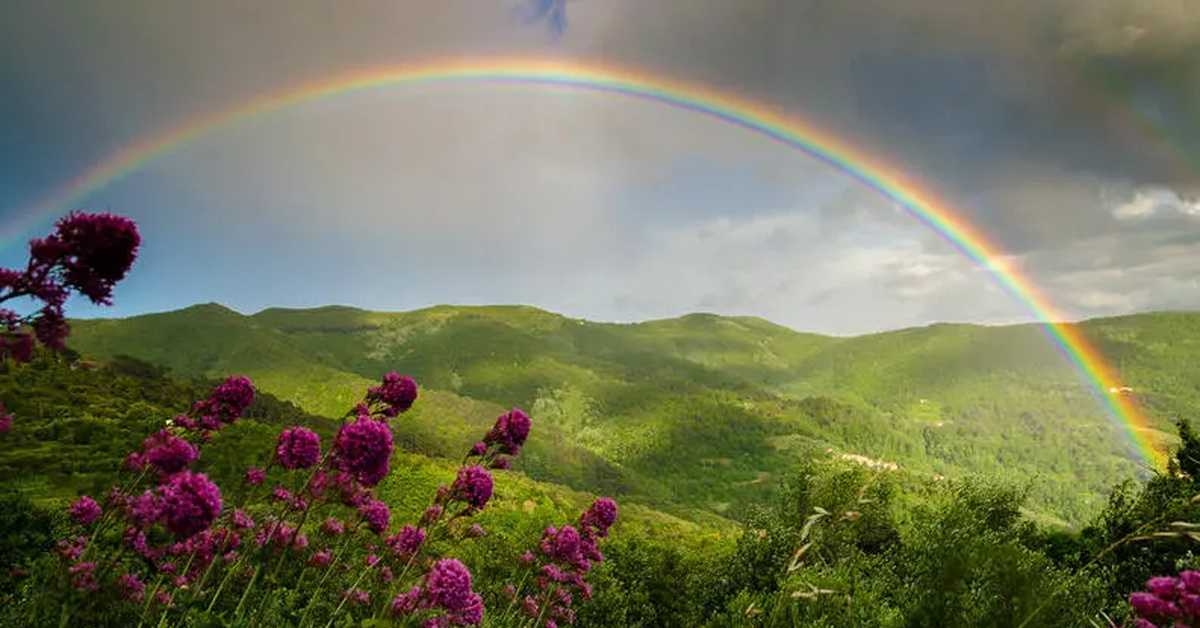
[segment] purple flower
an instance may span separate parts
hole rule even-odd
[[[469,529],[468,534],[473,537],[480,537],[485,535],[485,530],[481,525],[477,523],[473,523]]]
[[[241,509],[236,509],[233,513],[231,519],[234,527],[240,529],[252,529],[255,524],[251,517]]]
[[[560,529],[556,529],[552,526],[546,529],[541,545],[543,553],[558,563],[574,565],[580,563],[584,560],[582,550],[582,540],[577,530],[571,526],[564,526]]]
[[[77,290],[96,304],[111,305],[111,293],[115,284],[122,280],[136,259],[141,239],[134,223],[128,219],[108,213],[100,214],[89,214],[74,212],[56,222],[56,235],[49,237],[60,243],[62,253],[57,261],[62,266],[66,285]]]
[[[144,591],[146,587],[144,583],[133,573],[124,573],[118,580],[118,585],[123,590],[123,599],[140,603],[144,600]]]
[[[488,447],[486,443],[482,442],[477,442],[473,447],[470,454],[477,456],[482,456],[486,455]]]
[[[483,610],[481,597],[472,590],[471,574],[463,564],[456,559],[444,559],[437,562],[427,575],[424,586],[429,602],[446,610],[447,614],[458,620],[456,625],[477,625],[482,619]]]
[[[343,533],[345,529],[341,522],[337,521],[336,519],[330,518],[325,521],[322,525],[322,531],[330,535],[339,535]]]
[[[595,501],[582,517],[582,522],[584,526],[590,526],[595,528],[600,536],[607,537],[609,528],[615,523],[617,516],[617,506],[614,500],[607,498],[600,498]]]
[[[209,400],[223,422],[232,423],[248,408],[254,403],[256,392],[254,385],[249,378],[242,376],[235,376],[228,378],[214,390]]]
[[[1179,582],[1176,578],[1168,577],[1155,577],[1147,581],[1147,587],[1150,592],[1164,600],[1171,600],[1175,598],[1176,592],[1176,588]]]
[[[494,484],[490,472],[484,467],[477,465],[460,468],[457,477],[451,488],[455,497],[467,503],[472,510],[482,510],[492,497]]]
[[[85,495],[81,497],[69,508],[68,513],[78,524],[86,526],[95,521],[101,514],[101,507],[90,497]]]
[[[160,493],[164,526],[179,539],[187,539],[212,525],[219,514],[222,506],[220,489],[203,474],[195,474],[186,470],[173,476],[159,489]]]
[[[385,422],[362,416],[353,422],[344,424],[338,433],[334,447],[334,464],[340,469],[354,475],[357,480],[366,487],[374,487],[388,474],[391,455],[393,451],[393,437],[390,429]]]
[[[1179,575],[1179,579],[1186,589],[1192,593],[1196,594],[1200,594],[1200,572],[1191,570],[1180,572]]]
[[[276,485],[272,491],[271,500],[278,502],[290,502],[294,500],[294,495],[287,489],[281,485]]]
[[[199,451],[195,446],[165,430],[159,430],[153,437],[144,441],[145,460],[165,474],[177,473],[199,457]]]
[[[308,564],[313,567],[322,568],[329,566],[332,561],[332,553],[328,550],[323,550],[314,553],[308,561]]]
[[[95,591],[100,587],[93,576],[98,565],[94,562],[84,562],[73,565],[68,570],[74,587],[81,590]]]
[[[388,416],[395,416],[410,409],[418,396],[418,388],[416,383],[409,375],[401,376],[394,372],[390,372],[382,378],[382,385],[369,388],[367,396],[367,400],[380,402],[388,406],[384,413]]]
[[[13,419],[12,415],[6,412],[2,403],[0,403],[0,433],[11,429]]]
[[[1179,610],[1175,605],[1158,597],[1151,593],[1141,592],[1130,594],[1129,600],[1130,604],[1139,615],[1149,619],[1156,620],[1168,617],[1173,617],[1178,616]]]
[[[393,552],[399,558],[406,559],[414,555],[426,538],[426,533],[423,529],[414,527],[410,525],[406,525],[399,533],[388,538],[385,543]]]
[[[500,453],[512,455],[519,455],[519,449],[525,443],[531,428],[530,418],[521,410],[514,408],[509,412],[500,416],[493,427],[485,435],[484,443],[498,445]]]
[[[142,495],[129,498],[126,503],[126,515],[135,526],[140,529],[147,529],[160,519],[162,512],[162,506],[159,498],[147,490]]]
[[[379,534],[386,532],[390,519],[390,511],[388,507],[384,502],[373,499],[359,508],[358,511],[366,522],[368,527],[373,531]]]
[[[288,469],[307,469],[313,467],[319,460],[321,456],[320,437],[312,431],[302,427],[295,427],[281,431],[277,441],[276,455],[280,465]]]
[[[266,471],[260,468],[252,466],[253,467],[248,468],[245,475],[245,480],[247,484],[256,485],[260,485],[266,480]]]

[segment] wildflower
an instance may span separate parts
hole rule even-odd
[[[339,535],[343,533],[345,529],[342,523],[332,518],[325,521],[322,525],[322,531],[330,535]]]
[[[246,484],[256,485],[260,485],[266,480],[266,471],[258,467],[253,466],[246,470],[245,478]]]
[[[97,503],[90,497],[85,495],[81,497],[69,508],[68,513],[78,524],[86,526],[95,521],[101,514],[101,509]]]
[[[225,423],[233,423],[254,402],[256,393],[255,388],[251,380],[243,376],[235,376],[228,378],[214,390],[209,399],[209,408],[217,413],[218,417]]]
[[[276,456],[282,467],[289,469],[307,469],[317,464],[321,456],[320,438],[315,432],[302,427],[295,427],[281,431],[277,441]]]
[[[98,565],[94,562],[82,562],[71,566],[68,570],[72,583],[74,587],[81,590],[95,591],[100,588],[93,575]]]
[[[617,506],[614,500],[607,498],[601,498],[596,500],[584,514],[581,519],[583,526],[595,527],[601,537],[607,537],[609,528],[615,523],[617,516]]]
[[[418,396],[418,388],[414,380],[408,376],[399,376],[395,371],[383,376],[382,385],[369,388],[367,396],[368,401],[379,401],[388,407],[383,411],[386,416],[393,417],[410,409]]]
[[[478,442],[472,447],[471,454],[475,456],[482,456],[486,455],[488,448],[487,444],[483,442]]]
[[[463,564],[456,559],[443,559],[434,564],[419,587],[399,596],[391,603],[391,611],[396,614],[411,612],[418,608],[442,613],[425,624],[441,626],[449,625],[464,626],[478,625],[482,621],[484,610],[481,596],[472,590],[471,574]]]
[[[521,410],[514,408],[509,412],[500,416],[494,425],[485,436],[485,443],[499,446],[500,453],[512,455],[519,455],[520,448],[525,443],[531,428],[530,418]]]
[[[1179,580],[1186,590],[1194,594],[1200,594],[1200,572],[1196,571],[1188,570],[1179,573]]]
[[[426,533],[424,529],[414,527],[410,525],[406,525],[400,532],[388,538],[385,543],[393,552],[398,557],[404,559],[408,558],[415,554],[426,538]]]
[[[456,479],[451,488],[456,498],[465,502],[472,510],[480,510],[484,508],[492,496],[494,483],[489,471],[482,466],[474,465],[460,469]]]
[[[481,525],[477,523],[473,523],[468,530],[468,535],[472,537],[480,537],[485,535],[485,530]]]
[[[240,509],[236,509],[231,516],[232,523],[235,528],[242,529],[252,529],[254,526],[254,522],[250,516]]]
[[[427,509],[422,516],[422,524],[426,526],[430,526],[437,522],[438,520],[444,512],[441,506],[436,505]]]
[[[11,428],[13,418],[11,414],[7,413],[2,403],[0,403],[0,432],[9,431]]]
[[[366,606],[370,606],[370,597],[368,592],[356,588],[343,591],[342,596],[343,598],[347,598],[353,603],[357,603]]]
[[[119,587],[123,590],[123,599],[140,603],[144,600],[144,591],[146,586],[134,573],[125,573],[117,580]]]
[[[222,502],[219,488],[203,474],[195,474],[185,470],[169,479],[160,489],[164,526],[177,538],[186,539],[209,527],[220,513]]]
[[[58,552],[61,557],[70,562],[78,560],[85,550],[88,544],[88,538],[79,536],[72,540],[63,540],[58,543]]]
[[[271,499],[277,502],[290,502],[294,500],[294,496],[291,492],[281,485],[276,485],[273,489]]]
[[[50,237],[61,243],[63,254],[59,262],[64,272],[65,285],[77,290],[96,304],[111,305],[111,293],[116,283],[122,280],[136,258],[141,239],[134,223],[128,219],[108,213],[100,214],[89,214],[74,212],[56,222],[56,234]]]
[[[308,560],[308,565],[313,567],[322,568],[329,566],[332,561],[332,553],[327,550],[322,550],[314,553]]]
[[[166,474],[177,473],[199,457],[199,451],[195,446],[165,430],[159,430],[153,437],[143,442],[145,461]]]
[[[146,529],[158,521],[161,516],[161,502],[159,498],[147,490],[142,495],[129,498],[126,503],[126,516],[137,528]]]
[[[362,515],[367,524],[368,528],[379,534],[386,532],[390,518],[390,511],[388,507],[384,502],[377,500],[372,500],[359,508],[358,512]]]
[[[334,447],[334,463],[338,468],[351,474],[362,484],[367,487],[374,487],[388,474],[391,455],[393,451],[393,437],[390,429],[386,423],[361,415],[356,421],[344,424],[338,433]]]

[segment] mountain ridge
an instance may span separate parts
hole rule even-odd
[[[1034,504],[1073,521],[1098,507],[1108,486],[1140,471],[1120,432],[1093,397],[1089,385],[1034,324],[999,326],[939,324],[850,337],[807,334],[755,317],[727,317],[702,313],[635,323],[594,323],[527,306],[437,306],[404,312],[375,312],[352,307],[266,308],[249,316],[210,302],[178,310],[121,319],[73,319],[72,348],[101,359],[125,354],[168,367],[181,376],[249,375],[265,389],[318,415],[341,416],[366,386],[391,369],[410,374],[440,398],[428,415],[430,433],[488,420],[479,408],[523,407],[562,434],[554,439],[577,470],[567,473],[544,460],[535,475],[587,490],[606,477],[658,505],[668,502],[723,514],[753,503],[790,467],[829,448],[898,463],[921,476],[997,474],[1017,483],[1033,482]],[[1087,337],[1118,362],[1152,414],[1162,439],[1170,440],[1168,422],[1200,401],[1200,366],[1189,364],[1187,354],[1200,346],[1200,313],[1165,312],[1096,319],[1077,324]],[[484,403],[468,412],[458,398]],[[438,428],[440,408],[451,418]]]

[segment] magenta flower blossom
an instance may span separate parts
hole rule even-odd
[[[390,429],[386,423],[361,415],[356,421],[344,424],[339,431],[334,445],[333,462],[338,468],[351,474],[365,487],[374,487],[387,475],[391,456],[393,452],[393,437]]]
[[[235,376],[228,378],[214,390],[210,397],[212,408],[224,422],[231,423],[240,417],[242,413],[254,403],[256,392],[254,385],[249,378],[242,376]]]
[[[276,457],[282,467],[295,470],[312,468],[320,460],[321,452],[320,437],[314,432],[302,427],[295,427],[281,431],[277,441]]]
[[[165,430],[159,430],[154,436],[143,443],[144,452],[144,461],[166,474],[177,473],[199,457],[199,451],[195,446]]]
[[[409,375],[401,376],[394,372],[390,372],[383,377],[381,385],[368,388],[367,399],[372,402],[379,401],[387,406],[383,413],[387,416],[393,417],[410,409],[418,396],[418,388],[416,383]]]
[[[1200,595],[1192,591],[1190,585],[1200,584],[1200,574],[1193,572],[1182,572],[1178,578],[1170,577],[1152,577],[1146,584],[1147,592],[1134,592],[1129,597],[1129,602],[1137,615],[1137,625],[1158,626],[1173,626],[1196,625],[1200,620]]]
[[[94,522],[101,514],[101,507],[90,497],[85,495],[80,497],[69,509],[68,513],[78,524],[86,526]]]
[[[525,443],[531,428],[531,421],[527,414],[518,409],[514,408],[509,412],[500,416],[494,425],[485,435],[484,442],[490,445],[496,445],[500,453],[511,455],[519,455],[520,448]]]
[[[384,502],[373,499],[359,508],[358,511],[365,521],[369,529],[379,534],[386,532],[390,519],[390,510]]]
[[[11,429],[13,419],[12,415],[7,413],[2,403],[0,403],[0,433]],[[0,348],[0,354],[3,354],[2,348]]]
[[[321,530],[327,534],[332,535],[339,535],[343,533],[345,529],[341,522],[337,521],[336,519],[330,518],[325,521],[322,525]]]
[[[583,515],[581,519],[583,526],[588,527],[593,527],[601,537],[607,537],[609,528],[615,523],[617,516],[617,506],[614,500],[607,498],[601,498],[596,500],[588,510]]]
[[[398,558],[406,559],[415,554],[426,538],[426,533],[424,529],[414,527],[410,525],[406,525],[401,531],[385,540],[385,544],[389,547]]]
[[[142,495],[129,498],[126,503],[126,517],[138,528],[144,530],[150,527],[160,519],[162,512],[160,499],[149,491],[145,491]]]
[[[245,480],[247,484],[256,485],[260,485],[266,480],[266,471],[258,467],[251,466],[253,467],[248,468],[245,474]]]
[[[64,271],[65,285],[77,290],[96,304],[111,305],[111,294],[115,284],[122,280],[136,259],[141,239],[134,223],[128,219],[108,213],[100,214],[87,214],[74,212],[56,222],[56,235],[50,237],[57,239],[65,253],[59,261]]]
[[[135,602],[140,604],[144,599],[144,591],[146,587],[144,583],[133,573],[125,573],[119,578],[117,582],[123,593],[123,599]]]
[[[222,506],[220,489],[203,474],[195,474],[186,470],[173,476],[159,489],[162,507],[163,525],[178,539],[187,539],[212,525],[219,514]]]
[[[93,562],[82,562],[71,566],[68,570],[74,587],[81,590],[94,591],[98,590],[99,586],[94,577],[94,573],[97,567],[97,563]]]
[[[488,448],[487,444],[483,442],[478,442],[472,447],[471,454],[475,456],[482,456],[486,455]]]
[[[421,585],[397,596],[390,605],[391,612],[396,615],[409,614],[419,609],[435,612],[423,625],[430,626],[475,626],[482,622],[484,609],[481,596],[472,590],[471,574],[458,559],[444,559],[438,561],[426,575]]]
[[[245,530],[253,528],[255,524],[251,517],[241,509],[236,509],[231,516],[232,523],[235,528]]]
[[[328,550],[323,550],[314,553],[307,562],[308,565],[313,567],[322,568],[329,566],[332,561],[332,553]]]
[[[494,484],[490,472],[484,467],[476,465],[461,468],[451,489],[455,498],[464,501],[472,510],[482,510],[492,497]]]
[[[290,502],[294,500],[294,495],[287,489],[281,485],[276,485],[272,491],[271,500],[278,502]]]

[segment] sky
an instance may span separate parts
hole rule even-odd
[[[1200,65],[1200,0],[1010,0],[988,3],[905,0],[568,0],[565,31],[556,36],[545,21],[525,25],[514,16],[515,0],[210,0],[206,2],[147,0],[0,2],[0,226],[53,195],[80,173],[139,140],[288,87],[366,67],[465,56],[520,55],[615,65],[704,85],[802,117],[929,186],[990,239],[1071,319],[1166,309],[1200,309]],[[879,194],[809,156],[726,123],[652,103],[598,93],[478,86],[379,89],[310,102],[221,128],[156,159],[0,244],[0,267],[24,264],[27,239],[47,233],[56,217],[72,209],[117,212],[137,220],[145,241],[140,258],[108,309],[72,302],[68,316],[125,316],[215,301],[249,314],[264,308],[343,304],[378,310],[409,310],[436,304],[522,303],[589,320],[635,321],[700,311],[759,316],[807,332],[855,334],[947,321],[1007,324],[1032,316],[980,267]]]

